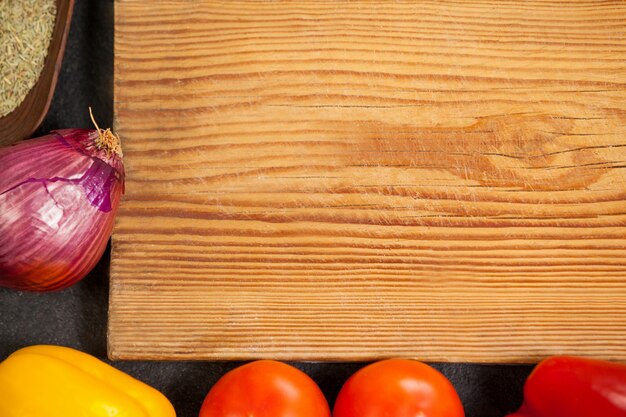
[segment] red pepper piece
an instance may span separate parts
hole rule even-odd
[[[626,365],[604,361],[573,357],[551,357],[538,364],[526,381],[524,388],[524,402],[520,409],[506,417],[626,417]]]

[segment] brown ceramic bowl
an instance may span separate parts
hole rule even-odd
[[[57,10],[54,30],[42,72],[37,82],[27,95],[22,103],[12,112],[5,116],[0,118],[0,146],[8,145],[29,137],[39,126],[43,120],[49,108],[53,95],[62,61],[64,51],[74,5],[74,0],[56,0]]]

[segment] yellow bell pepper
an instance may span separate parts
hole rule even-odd
[[[175,411],[170,402],[157,390],[112,367],[92,356],[66,347],[38,345],[24,348],[15,352],[0,364],[0,417],[175,417]]]

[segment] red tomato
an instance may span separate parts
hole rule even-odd
[[[315,382],[303,372],[289,365],[275,361],[263,360],[246,364],[227,373],[214,385],[207,395],[200,412],[200,417],[330,417],[330,410],[327,402],[323,394]]]
[[[452,384],[439,372],[433,368],[423,363],[410,360],[391,359],[375,363],[363,368],[350,377],[341,390],[334,405],[333,417],[464,417],[464,411],[460,400]]]

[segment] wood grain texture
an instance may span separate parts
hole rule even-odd
[[[384,357],[410,357],[433,361],[532,362],[551,354],[575,354],[626,361],[626,3],[621,1],[474,1],[348,2],[326,1],[120,1],[116,3],[115,62],[115,125],[123,141],[127,171],[127,190],[113,237],[109,334],[109,356],[118,359],[223,359],[268,358],[310,360],[365,360]]]

